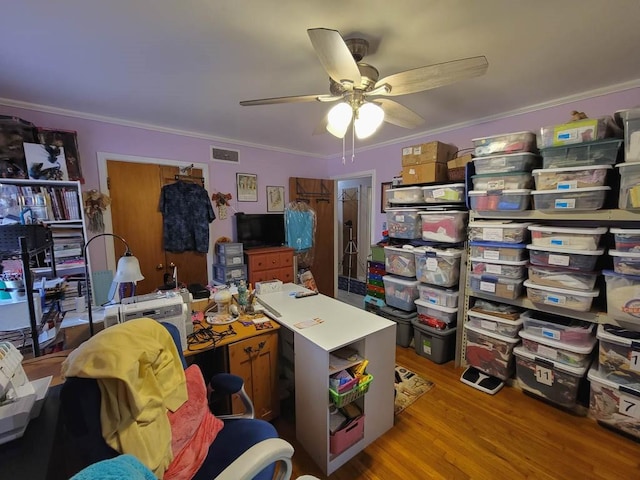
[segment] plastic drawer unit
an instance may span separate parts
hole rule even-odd
[[[241,243],[222,242],[222,243],[219,242],[215,244],[215,250],[217,254],[227,256],[231,256],[242,255],[243,251],[243,244]]]
[[[610,233],[614,234],[615,248],[617,251],[632,252],[640,252],[640,229],[609,228]]]
[[[581,368],[585,368],[589,366],[591,362],[591,355],[594,349],[597,340],[594,335],[589,338],[589,343],[582,345],[576,345],[544,337],[540,337],[533,334],[526,330],[522,330],[518,333],[522,339],[524,349],[529,352],[535,355],[571,366]]]
[[[389,236],[393,238],[408,239],[417,239],[421,238],[421,225],[419,211],[418,209],[396,208],[386,208],[387,226],[389,232]]]
[[[534,265],[545,266],[556,266],[586,272],[590,272],[594,270],[598,259],[604,253],[604,249],[592,250],[594,251],[568,249],[553,247],[541,247],[529,245],[527,246],[530,256],[530,263]]]
[[[533,205],[535,210],[560,212],[589,211],[597,210],[603,207],[607,193],[612,189],[607,186],[598,187],[580,188],[565,190],[540,190],[531,192],[533,200]]]
[[[408,277],[415,277],[416,275],[415,257],[413,248],[410,249],[398,247],[384,246],[385,262],[386,273]]]
[[[385,302],[390,306],[407,311],[412,311],[416,310],[415,301],[419,296],[418,286],[419,282],[416,280],[411,280],[391,275],[385,275],[383,279],[385,291]]]
[[[559,147],[546,148],[541,150],[542,158],[542,169],[600,165],[615,165],[619,149],[622,144],[622,140],[615,139],[613,140],[598,141]]]
[[[550,287],[588,291],[593,290],[600,272],[584,272],[567,269],[562,267],[544,266],[530,264],[528,270],[528,279],[535,284]]]
[[[602,272],[605,276],[607,296],[607,315],[616,320],[631,322],[637,324],[640,320],[640,276],[634,276],[617,273],[613,271],[606,270]]]
[[[476,173],[480,175],[485,174],[494,174],[506,172],[529,172],[540,166],[540,157],[534,153],[524,152],[518,153],[490,156],[477,158],[473,161]]]
[[[618,202],[618,206],[620,209],[631,210],[636,210],[640,209],[640,162],[635,162],[633,163],[624,163],[616,165],[619,171],[620,177],[620,189]]]
[[[600,375],[606,378],[625,384],[635,384],[640,383],[640,332],[632,331],[608,324],[598,324],[597,337],[599,341],[598,367]]]
[[[597,228],[570,228],[532,225],[527,228],[531,231],[531,244],[537,246],[561,248],[565,248],[575,250],[587,250],[592,251],[598,249],[602,235],[607,232],[607,228],[603,227]]]
[[[505,173],[476,174],[471,177],[474,190],[486,191],[503,190],[510,190],[529,189],[532,185],[532,174],[529,172],[508,172]]]
[[[521,317],[514,320],[491,315],[471,309],[467,312],[469,325],[476,328],[496,333],[504,336],[516,338],[523,324],[523,320]]]
[[[460,261],[463,251],[460,249],[438,249],[431,247],[419,247],[414,249],[416,268],[416,277],[421,282],[444,287],[450,287],[457,285],[460,272]]]
[[[419,213],[421,218],[421,233],[422,239],[426,241],[450,243],[458,243],[464,241],[466,237],[466,229],[468,212],[464,211],[449,210],[445,211],[422,211]]]
[[[593,301],[599,294],[599,290],[583,291],[552,287],[535,284],[527,280],[524,284],[527,290],[527,296],[532,303],[548,305],[581,312],[589,311]]]
[[[469,280],[470,288],[473,292],[491,295],[499,298],[512,299],[516,299],[521,295],[522,287],[522,279],[514,279],[485,274],[481,275],[471,274]]]
[[[216,282],[223,283],[227,283],[238,282],[241,280],[247,280],[247,265],[237,265],[229,266],[214,264],[213,266],[214,274],[214,278]]]
[[[527,228],[531,223],[518,223],[510,221],[480,221],[471,221],[468,226],[469,236],[469,240],[474,241],[484,241],[510,243],[518,244],[528,242],[529,234]]]
[[[559,168],[537,169],[532,172],[535,184],[537,190],[567,190],[571,189],[604,186],[606,181],[607,173],[613,168],[609,165],[595,165],[591,166],[571,167]]]
[[[473,258],[481,258],[487,260],[512,261],[520,261],[526,258],[526,245],[522,244],[515,244],[496,242],[486,242],[470,241],[470,256]]]
[[[515,338],[503,335],[472,326],[466,322],[464,327],[467,335],[466,352],[466,359],[468,363],[483,372],[503,380],[508,379],[512,374],[514,369],[513,354],[514,347],[520,342],[520,338]]]
[[[528,131],[519,132],[500,134],[484,137],[472,139],[473,144],[476,156],[486,156],[498,154],[507,154],[521,152],[536,152],[536,137],[535,133]]]
[[[431,204],[454,203],[463,203],[465,199],[465,183],[456,183],[456,184],[429,186],[422,187],[422,195],[424,203]]]
[[[527,189],[520,189],[516,190],[504,190],[500,191],[476,190],[469,192],[469,198],[471,210],[482,212],[503,211],[523,211],[529,209],[531,195],[531,191]]]

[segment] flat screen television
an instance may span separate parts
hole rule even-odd
[[[244,249],[264,247],[281,246],[285,244],[284,214],[251,214],[237,213],[235,216],[235,230],[236,241],[243,244]]]

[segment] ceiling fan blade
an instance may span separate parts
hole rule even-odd
[[[389,93],[380,93],[383,95],[390,96],[394,96],[414,93],[431,89],[459,81],[465,79],[483,75],[489,66],[486,57],[482,56],[478,56],[469,58],[421,67],[388,76],[380,80],[375,84],[375,88],[383,86],[386,84],[390,87]]]
[[[383,98],[381,99],[377,99],[373,102],[381,106],[385,113],[384,121],[405,128],[414,128],[422,125],[425,121],[423,118],[408,108],[392,100]]]
[[[360,85],[362,80],[360,72],[356,62],[352,54],[338,31],[324,28],[307,29],[309,37],[323,67],[332,79],[341,84],[345,79],[351,82],[355,85]]]
[[[263,105],[287,103],[312,102],[311,101],[329,102],[339,100],[343,98],[342,96],[335,96],[322,94],[320,95],[312,95],[294,96],[278,97],[241,101],[239,102],[241,106],[248,106]]]

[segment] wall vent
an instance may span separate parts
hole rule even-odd
[[[211,146],[211,161],[217,161],[231,163],[239,163],[239,152],[234,150],[230,150],[218,148],[214,146]]]

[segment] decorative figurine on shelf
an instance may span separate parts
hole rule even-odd
[[[237,289],[238,291],[238,304],[242,310],[246,309],[246,308],[248,304],[248,292],[246,284],[244,280],[241,280]]]
[[[84,210],[85,214],[88,219],[88,229],[93,232],[104,232],[104,228],[103,213],[110,204],[111,200],[109,196],[105,195],[94,189],[92,189],[83,193]]]
[[[227,219],[227,207],[232,197],[231,193],[226,194],[219,192],[212,194],[212,199],[215,203],[219,213],[218,217],[221,219]]]

